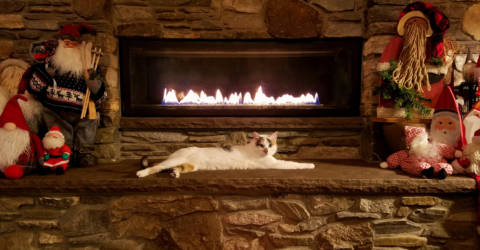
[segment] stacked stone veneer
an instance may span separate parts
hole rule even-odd
[[[476,249],[479,243],[475,231],[475,201],[474,197],[444,196],[409,196],[317,195],[257,196],[203,196],[151,194],[147,195],[4,197],[0,197],[0,249],[43,249],[47,250],[68,249],[127,249],[131,250],[152,249],[340,249]]]
[[[411,1],[371,0],[347,0],[343,1],[331,0],[226,0],[0,0],[0,59],[17,58],[32,62],[28,53],[31,42],[49,39],[59,31],[61,25],[68,23],[85,23],[97,28],[98,34],[90,39],[105,52],[100,65],[107,83],[108,99],[101,108],[102,118],[96,148],[97,155],[105,162],[129,158],[138,158],[144,155],[155,155],[161,158],[179,147],[221,141],[226,131],[204,133],[200,135],[193,129],[184,129],[174,132],[174,139],[170,140],[173,131],[160,130],[139,132],[122,131],[120,126],[121,110],[118,52],[118,37],[151,37],[169,39],[275,39],[361,37],[365,39],[361,101],[360,105],[361,115],[369,116],[374,114],[377,99],[371,92],[378,82],[378,77],[374,69],[379,56],[385,45],[395,33],[395,23],[401,9]],[[284,155],[289,157],[322,158],[324,156],[305,152],[317,152],[325,149],[328,154],[323,154],[328,158],[344,158],[345,154],[352,158],[359,158],[359,145],[356,141],[360,133],[355,134],[352,141],[350,131],[338,136],[343,142],[338,144],[338,139],[333,145],[329,141],[325,144],[320,131],[300,132],[296,129],[283,130],[288,134],[300,134],[297,139],[292,137],[281,141]],[[476,1],[442,0],[430,1],[444,11],[453,23],[447,37],[459,42],[459,51],[465,53],[464,45],[477,45],[471,38],[480,36],[475,24],[476,12],[480,9]],[[247,128],[228,132],[252,131]],[[469,16],[471,20],[463,21],[464,16]],[[333,151],[330,146],[339,147]],[[470,33],[464,33],[462,29]]]

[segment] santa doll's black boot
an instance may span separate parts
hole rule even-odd
[[[422,170],[421,173],[423,177],[428,178],[433,178],[434,174],[434,169],[435,168],[431,167],[430,168]]]
[[[436,177],[439,179],[445,179],[447,177],[447,173],[445,169],[441,169],[438,173]]]

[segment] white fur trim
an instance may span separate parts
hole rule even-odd
[[[22,60],[18,59],[6,59],[0,63],[0,72],[2,72],[6,67],[15,66],[21,68],[25,70],[29,68],[29,64],[26,62]]]
[[[428,64],[426,65],[427,71],[428,73],[441,74],[442,74],[446,75],[448,71],[449,65],[436,66]]]
[[[64,138],[64,136],[61,132],[57,131],[49,131],[45,134],[56,134],[60,136],[62,138]]]
[[[381,162],[379,166],[381,166],[379,167],[385,169],[389,167],[388,166],[387,162]]]
[[[387,71],[390,67],[390,62],[382,62],[378,63],[376,68],[378,72],[385,71]]]

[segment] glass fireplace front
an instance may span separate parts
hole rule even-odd
[[[120,43],[122,110],[124,116],[352,116],[359,114],[362,39],[304,40],[162,40],[123,38]]]

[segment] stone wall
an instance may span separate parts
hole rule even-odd
[[[171,131],[162,130],[135,132],[122,130],[120,126],[121,114],[120,86],[117,37],[150,37],[168,39],[270,39],[359,37],[365,38],[362,88],[360,108],[362,117],[374,115],[377,99],[371,92],[378,82],[378,77],[374,70],[380,54],[388,41],[395,32],[395,23],[399,13],[405,4],[412,1],[369,0],[347,0],[343,1],[329,0],[191,0],[0,0],[0,59],[11,57],[33,62],[28,54],[30,44],[35,41],[52,38],[59,30],[62,25],[68,23],[85,23],[97,28],[98,34],[90,39],[105,52],[100,65],[107,84],[108,100],[101,106],[102,120],[95,150],[104,163],[127,158],[138,158],[142,155],[155,155],[161,158],[180,146],[215,143],[231,132],[248,132],[252,129],[200,133],[196,130],[173,131],[179,135],[174,141],[162,140],[157,138],[168,138]],[[293,157],[303,155],[302,147],[314,147],[318,149],[325,147],[338,147],[337,150],[326,149],[328,158],[344,158],[346,153],[352,158],[359,158],[358,151],[364,150],[358,147],[361,133],[353,134],[349,131],[332,136],[335,142],[324,142],[322,131],[316,130],[302,131],[295,129],[283,130],[281,151],[284,155]],[[475,23],[476,14],[479,8],[475,1],[445,0],[430,1],[443,10],[450,18],[452,25],[447,37],[459,42],[459,52],[465,53],[465,45],[477,45],[472,38],[479,36]],[[285,134],[299,134],[297,139]],[[152,145],[145,145],[145,137]]]
[[[18,250],[31,249],[55,250],[60,249],[118,249],[138,250],[146,249],[310,249],[476,249],[479,243],[475,230],[476,223],[475,200],[472,196],[412,196],[322,195],[240,196],[181,195],[177,194],[119,195],[111,196],[91,195],[81,196],[37,196],[15,197],[4,196],[0,198],[0,249]]]

